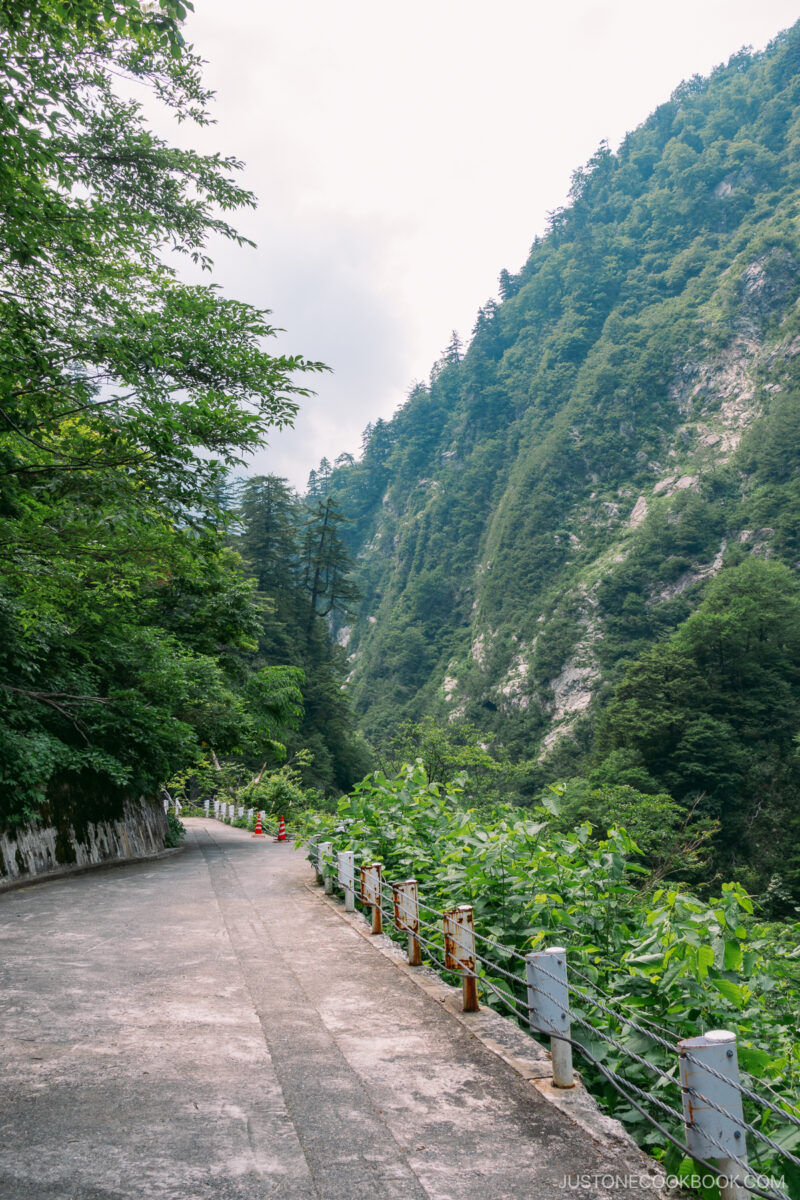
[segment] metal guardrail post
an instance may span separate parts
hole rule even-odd
[[[554,1087],[569,1088],[574,1086],[571,1043],[562,1039],[569,1038],[571,1031],[565,948],[552,946],[541,952],[534,952],[526,955],[526,977],[530,1027],[534,1031],[550,1034]]]
[[[475,1012],[479,1009],[475,960],[474,915],[472,905],[460,905],[443,913],[443,923],[445,954],[445,966],[449,969],[462,971],[462,1008],[464,1012]]]
[[[338,864],[338,881],[345,894],[345,911],[353,912],[355,908],[354,883],[354,851],[340,851],[337,856]]]
[[[314,869],[316,882],[320,886],[324,880],[319,852],[319,835],[314,835],[309,840],[309,852],[308,857]]]
[[[719,1163],[721,1200],[745,1200],[750,1194],[744,1183],[735,1183],[736,1178],[743,1179],[747,1171],[735,1159],[746,1161],[747,1155],[744,1131],[740,1123],[743,1117],[736,1048],[736,1035],[729,1031],[715,1030],[698,1037],[682,1040],[678,1045],[687,1147],[694,1156],[706,1159],[716,1159]]]
[[[417,883],[416,879],[409,879],[393,885],[394,925],[397,930],[408,932],[408,965],[421,965],[421,950],[418,936],[419,928],[419,911]]]
[[[362,903],[371,907],[372,911],[372,926],[371,931],[373,935],[382,933],[381,886],[382,864],[378,863],[362,866],[360,874],[361,898]]]
[[[324,890],[326,894],[332,894],[334,883],[332,865],[333,846],[331,842],[320,842],[317,847],[318,861],[318,868],[324,884]]]

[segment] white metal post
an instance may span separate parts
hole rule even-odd
[[[353,912],[355,908],[354,883],[354,851],[339,851],[338,856],[338,881],[345,894],[345,911]]]
[[[746,1167],[735,1162],[735,1158],[746,1164],[747,1155],[744,1131],[741,1124],[743,1117],[736,1048],[736,1035],[731,1031],[713,1030],[699,1037],[682,1040],[678,1045],[687,1146],[694,1156],[705,1159],[716,1159],[719,1163],[721,1200],[745,1200],[751,1194],[745,1185]]]
[[[534,952],[526,955],[526,975],[530,1026],[533,1031],[550,1034],[554,1086],[561,1088],[570,1088],[574,1086],[571,1043],[567,1040],[571,1033],[565,947],[550,947],[541,952]]]
[[[319,838],[318,835],[309,839],[309,861],[311,862],[315,872],[315,876],[317,884],[322,884],[323,882],[319,852]]]
[[[324,890],[326,894],[332,894],[333,890],[333,877],[332,866],[330,861],[333,853],[333,846],[331,842],[320,842],[317,849],[318,857],[319,870],[324,882]]]

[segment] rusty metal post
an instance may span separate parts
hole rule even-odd
[[[572,1057],[572,1046],[568,1040],[571,1031],[565,947],[550,947],[543,951],[526,954],[526,973],[529,1019],[532,1030],[549,1034],[550,1040],[554,1087],[572,1088],[574,1084]]]
[[[355,911],[354,870],[354,851],[339,851],[338,856],[338,884],[343,888],[345,896],[345,911],[351,912]]]
[[[361,892],[361,902],[372,908],[372,926],[371,931],[373,935],[382,933],[381,886],[382,864],[374,863],[362,866],[360,874]]]
[[[326,894],[332,894],[334,884],[331,858],[332,860],[333,846],[331,842],[320,842],[317,849],[319,869],[324,883],[324,890]]]
[[[416,879],[409,879],[393,885],[394,926],[397,930],[407,932],[408,938],[408,965],[421,965],[421,950],[418,936],[419,928],[419,910],[417,884]]]
[[[475,961],[474,916],[472,905],[460,905],[443,913],[443,921],[445,952],[445,966],[450,969],[459,970],[462,975],[462,1008],[464,1012],[475,1012],[479,1010]]]
[[[730,1031],[713,1030],[699,1037],[682,1040],[678,1045],[687,1146],[693,1155],[700,1158],[717,1160],[719,1167],[721,1200],[745,1200],[751,1194],[745,1185],[746,1167],[739,1164],[747,1159],[746,1142],[742,1125],[743,1117],[736,1048],[736,1035]]]

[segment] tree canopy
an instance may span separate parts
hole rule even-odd
[[[274,332],[265,312],[224,296],[214,284],[185,283],[178,271],[182,260],[211,269],[207,245],[212,234],[243,243],[227,215],[256,201],[235,179],[241,164],[231,158],[176,148],[148,128],[139,98],[144,90],[180,120],[206,124],[209,95],[201,80],[198,58],[184,42],[180,27],[189,5],[170,0],[145,5],[137,0],[10,0],[0,8],[0,200],[4,213],[0,244],[0,781],[6,822],[33,815],[45,804],[114,805],[127,793],[151,790],[208,741],[223,749],[266,735],[270,669],[254,682],[245,666],[259,626],[251,589],[225,539],[219,492],[229,469],[262,441],[268,428],[290,423],[305,389],[296,377],[322,365],[269,353],[266,343]],[[287,679],[273,678],[279,693]]]

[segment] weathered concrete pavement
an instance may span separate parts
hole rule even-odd
[[[314,872],[291,845],[259,842],[213,821],[193,821],[187,850],[175,858],[55,881],[0,897],[2,1068],[0,1091],[0,1199],[7,1200],[263,1200],[548,1200],[568,1194],[563,1176],[637,1173],[639,1164],[610,1153],[550,1104],[308,887]],[[583,1197],[610,1196],[601,1181],[580,1188]],[[654,1195],[646,1187],[626,1195]]]

